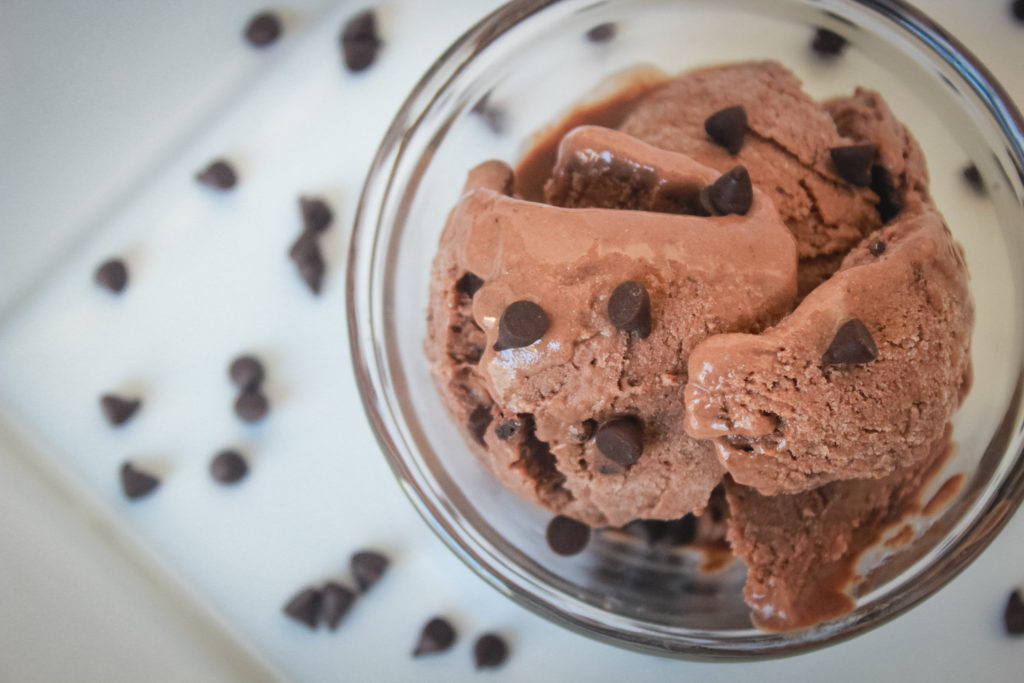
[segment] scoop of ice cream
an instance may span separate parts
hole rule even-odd
[[[848,255],[841,270],[807,296],[797,309],[777,326],[758,335],[736,334],[716,335],[696,347],[690,356],[686,431],[695,438],[714,439],[719,458],[735,480],[766,495],[803,491],[835,480],[884,477],[901,468],[911,468],[928,456],[933,442],[958,405],[970,371],[969,344],[974,315],[962,253],[937,213],[928,210],[890,225]]]

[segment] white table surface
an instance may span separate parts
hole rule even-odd
[[[259,303],[242,308],[243,321],[188,347],[196,372],[219,373],[244,339],[270,354],[271,396],[284,406],[260,432],[224,431],[231,417],[202,420],[180,439],[181,423],[143,423],[118,436],[80,426],[95,419],[95,395],[103,379],[83,370],[73,376],[39,375],[39,396],[53,396],[67,382],[66,402],[31,403],[22,414],[0,415],[0,681],[254,681],[277,677],[303,681],[336,680],[661,680],[914,680],[1018,680],[1024,642],[1002,635],[1001,612],[1008,590],[1024,582],[1024,515],[1019,514],[976,562],[934,598],[880,629],[830,649],[786,660],[728,665],[669,661],[618,650],[566,632],[507,602],[448,554],[404,500],[365,426],[335,427],[356,454],[360,486],[372,488],[380,507],[367,515],[337,482],[303,480],[301,463],[315,443],[292,438],[342,396],[306,391],[321,373],[350,380],[346,357],[324,367],[307,360],[279,359]],[[180,168],[184,184],[199,162],[227,146],[252,180],[233,201],[270,189],[281,178],[260,169],[235,132],[257,123],[221,117],[273,68],[276,60],[297,59],[290,47],[323,31],[323,67],[338,73],[334,28],[360,5],[313,0],[279,3],[287,22],[286,39],[270,50],[257,52],[240,45],[241,26],[264,3],[253,0],[182,0],[178,2],[0,0],[0,314],[44,281],[85,276],[105,245],[81,237],[116,213],[119,203],[169,168]],[[361,174],[392,111],[428,62],[497,1],[393,2],[383,5],[384,34],[391,37],[378,67],[389,83],[351,82],[351,102],[322,101],[375,134],[327,165],[291,168],[277,211],[282,245],[294,235],[294,196],[301,191],[322,191],[343,207],[326,245],[330,263],[341,265]],[[83,496],[74,469],[49,467],[45,451],[72,439],[115,463],[138,444],[188,444],[204,438],[210,450],[177,457],[171,480],[192,482],[163,490],[144,507],[116,506],[116,482],[92,481],[94,494]],[[349,552],[376,544],[395,557],[394,570],[336,634],[310,634],[279,616],[280,603],[303,584],[343,575]],[[1024,26],[1011,22],[1005,1],[926,0],[918,4],[984,60],[1019,103],[1024,101]],[[252,475],[237,492],[217,490],[199,475],[210,453],[227,441],[257,447]],[[271,547],[288,559],[271,568],[215,563],[190,573],[218,594],[205,594],[166,561],[200,553],[204,544],[238,544],[238,558],[255,557]],[[463,636],[453,652],[424,662],[407,657],[420,625],[436,612],[450,615]],[[506,668],[484,675],[471,670],[471,635],[490,628],[506,634],[514,651]],[[340,267],[333,269],[324,298],[288,313],[313,336],[337,331],[320,322],[326,310],[343,311]],[[285,523],[268,511],[276,489],[306,486],[309,509],[291,510]],[[166,533],[168,524],[181,524],[180,545],[152,555],[138,550],[138,535]],[[164,399],[165,414],[226,404],[224,395]],[[254,217],[227,202],[221,210],[225,234],[239,234]],[[29,365],[0,374],[0,393],[33,377]],[[19,423],[25,414],[56,425],[39,440]],[[285,160],[301,153],[268,136],[260,149]],[[130,373],[153,362],[153,357],[124,350]],[[220,511],[196,520],[180,514],[193,503]],[[114,236],[162,234],[127,224],[110,230]],[[82,334],[82,348],[105,348],[102,334]],[[152,334],[175,333],[174,323],[151,318]],[[45,359],[46,348],[27,350],[11,342],[5,350]],[[197,381],[192,377],[175,378],[168,360],[164,386]],[[110,322],[112,311],[82,312]],[[131,530],[117,522],[125,514],[135,519]],[[196,156],[178,154],[196,141]],[[246,531],[261,524],[266,537]],[[296,122],[304,115],[282,108]]]

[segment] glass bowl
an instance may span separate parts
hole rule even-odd
[[[984,67],[941,28],[912,8],[899,2],[826,0],[525,0],[508,4],[477,24],[436,61],[400,109],[378,152],[363,190],[352,238],[347,282],[350,335],[357,380],[371,424],[398,480],[419,512],[451,550],[498,590],[549,619],[596,638],[650,652],[697,658],[738,658],[790,654],[834,643],[886,622],[937,591],[981,552],[1018,506],[1024,489],[1022,385],[1024,358],[1024,140],[1021,115]],[[978,312],[973,341],[975,387],[954,419],[955,452],[932,488],[957,471],[967,474],[957,495],[938,514],[915,520],[916,538],[901,549],[865,554],[850,592],[856,607],[845,615],[802,630],[769,634],[753,627],[742,594],[745,567],[738,561],[716,572],[704,572],[688,553],[644,554],[600,533],[582,554],[562,558],[548,549],[543,533],[550,514],[510,493],[478,463],[447,415],[435,391],[423,350],[431,261],[448,212],[457,201],[467,170],[485,159],[498,158],[516,165],[534,132],[555,121],[593,93],[597,84],[623,85],[623,69],[648,63],[671,75],[696,66],[753,58],[775,58],[795,71],[814,98],[851,92],[858,84],[880,91],[922,144],[932,173],[932,192],[952,231],[965,247]],[[835,60],[816,59],[808,47],[814,27],[826,27],[849,40],[847,51]],[[986,183],[985,195],[971,191],[960,176],[967,163],[975,163]],[[583,39],[588,28],[615,21],[615,39],[601,43]],[[486,94],[490,116],[471,111]]]

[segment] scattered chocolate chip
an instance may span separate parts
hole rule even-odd
[[[811,46],[812,50],[820,56],[825,57],[834,57],[840,55],[844,50],[847,44],[847,40],[835,32],[822,28],[818,28],[815,33]]]
[[[521,426],[521,422],[516,418],[511,418],[504,421],[495,428],[495,434],[498,439],[502,441],[506,441],[514,436],[519,430]]]
[[[467,425],[471,434],[480,445],[485,445],[484,436],[493,418],[489,407],[484,405],[477,405],[470,414],[467,421]]]
[[[550,549],[559,555],[566,556],[576,555],[586,547],[590,538],[591,530],[589,526],[567,516],[557,515],[550,520],[546,529],[546,539]]]
[[[870,144],[834,147],[830,149],[830,155],[837,174],[852,185],[859,187],[869,187],[871,180],[871,169],[878,153],[878,145]]]
[[[126,398],[111,394],[106,394],[100,397],[101,408],[108,422],[114,426],[120,426],[124,424],[133,417],[141,406],[141,400]]]
[[[361,592],[365,592],[380,579],[388,568],[389,562],[383,555],[373,551],[362,551],[353,555],[350,562],[351,570]]]
[[[1024,603],[1020,590],[1014,590],[1009,596],[1004,613],[1004,622],[1007,633],[1014,635],[1024,635]]]
[[[283,610],[286,615],[314,630],[320,620],[323,604],[323,593],[319,590],[311,587],[304,589],[294,596],[285,606]]]
[[[620,417],[606,422],[598,428],[595,439],[596,445],[599,451],[611,460],[620,465],[627,467],[635,463],[641,455],[643,450],[643,427],[640,421],[632,417]]]
[[[495,668],[500,666],[506,661],[508,654],[508,647],[504,640],[499,635],[492,633],[488,633],[479,637],[474,645],[474,658],[477,669],[490,668]]]
[[[94,279],[97,284],[106,289],[114,293],[121,293],[125,288],[128,282],[128,271],[125,263],[120,259],[115,258],[103,262],[97,269],[94,274]]]
[[[238,397],[234,405],[234,409],[237,416],[244,421],[252,423],[260,421],[266,416],[269,411],[269,402],[265,395],[258,389],[243,391]]]
[[[120,471],[120,476],[123,493],[129,499],[134,500],[142,497],[150,493],[159,486],[160,480],[154,476],[138,469],[131,462],[126,462],[122,464]]]
[[[483,280],[471,272],[467,271],[456,283],[456,290],[460,293],[472,298],[475,294],[484,284]]]
[[[840,364],[863,364],[876,360],[878,353],[875,342],[870,332],[862,321],[858,318],[854,318],[847,321],[840,327],[830,345],[823,355],[821,361],[823,366],[828,366]]]
[[[446,651],[454,644],[456,637],[455,628],[445,619],[440,617],[434,617],[423,628],[412,655],[414,657]]]
[[[985,189],[984,183],[980,172],[975,164],[971,163],[963,169],[962,174],[964,179],[972,189],[979,193],[979,194],[984,193]]]
[[[233,360],[229,368],[229,375],[232,382],[242,391],[248,391],[259,387],[262,383],[265,376],[265,372],[262,363],[255,357],[251,355],[242,355]]]
[[[743,166],[739,164],[724,174],[711,185],[705,188],[701,194],[701,202],[709,215],[726,215],[730,214],[745,215],[750,209],[753,199],[753,190],[748,170]]]
[[[490,103],[490,93],[487,93],[475,104],[471,111],[482,118],[490,130],[496,134],[500,134],[505,131],[506,123],[506,115],[503,109]]]
[[[365,10],[348,20],[344,25],[341,37],[341,44],[346,67],[353,72],[358,72],[367,68],[374,62],[382,42],[377,34],[376,17],[372,10]]]
[[[639,338],[643,339],[650,335],[652,325],[650,299],[646,288],[640,283],[633,281],[627,281],[618,285],[613,291],[608,301],[607,308],[608,317],[612,324],[618,329],[628,333],[636,333]]]
[[[1011,10],[1014,17],[1018,20],[1024,22],[1024,0],[1015,0],[1011,6]]]
[[[252,45],[256,47],[264,47],[273,43],[280,37],[282,30],[281,22],[277,16],[270,12],[261,12],[253,17],[246,26],[244,34],[247,41]]]
[[[330,630],[336,630],[353,603],[356,597],[353,591],[346,587],[334,582],[327,582],[322,591],[322,611],[324,620]]]
[[[215,160],[197,174],[196,179],[202,184],[209,187],[222,190],[226,190],[234,187],[237,183],[237,176],[232,166],[226,160]]]
[[[327,203],[320,198],[300,196],[299,201],[304,232],[322,233],[328,229],[333,220],[333,212]]]
[[[215,480],[224,484],[231,484],[239,481],[248,473],[248,464],[242,455],[236,451],[228,449],[222,451],[215,455],[210,464],[210,473]]]
[[[882,222],[886,223],[898,215],[902,208],[902,198],[888,170],[882,164],[874,164],[871,168],[871,175],[870,188],[879,198],[876,207]]]
[[[494,350],[499,351],[512,348],[518,348],[528,346],[542,338],[548,327],[548,319],[544,310],[537,304],[531,301],[519,300],[509,305],[503,313],[499,321],[499,330],[497,342],[494,346]]]
[[[713,114],[706,119],[704,126],[707,133],[714,142],[727,150],[734,155],[738,153],[742,147],[748,122],[746,110],[741,104],[723,109]]]
[[[290,249],[289,254],[296,266],[300,276],[307,285],[313,294],[317,295],[321,293],[323,279],[326,268],[315,232],[303,232]]]
[[[881,240],[876,240],[871,242],[868,248],[871,254],[877,257],[882,255],[885,251],[887,246],[885,242]]]
[[[616,26],[614,23],[606,22],[597,25],[588,30],[585,35],[587,40],[594,43],[603,43],[608,42],[614,38],[616,33]]]

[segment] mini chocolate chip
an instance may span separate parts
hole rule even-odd
[[[887,246],[885,242],[881,240],[876,240],[870,243],[869,248],[870,253],[875,256],[881,256],[885,251]]]
[[[128,499],[135,500],[147,495],[156,489],[160,485],[160,480],[154,476],[138,469],[131,462],[126,462],[121,465],[120,474],[121,485],[124,494]]]
[[[215,480],[224,484],[231,484],[239,481],[248,473],[248,464],[242,455],[234,450],[229,449],[222,451],[215,455],[210,464],[210,473]]]
[[[263,419],[269,411],[269,402],[265,395],[258,388],[242,392],[238,397],[234,405],[234,409],[237,416],[244,421],[250,423],[257,422]]]
[[[322,611],[324,620],[330,630],[335,631],[349,610],[355,599],[355,593],[350,589],[335,582],[327,582],[322,591]]]
[[[353,555],[350,561],[351,570],[361,592],[365,592],[381,578],[389,566],[389,561],[382,555],[373,551],[361,551]]]
[[[506,660],[508,656],[508,648],[506,642],[499,635],[492,633],[486,633],[478,638],[474,645],[474,656],[475,664],[477,669],[489,668],[495,668],[501,666]]]
[[[888,170],[882,164],[874,164],[871,168],[871,175],[870,188],[879,198],[876,207],[882,222],[886,223],[898,215],[902,208],[902,198],[896,187],[892,177]]]
[[[267,46],[273,43],[280,37],[282,30],[281,22],[277,16],[270,12],[261,12],[253,17],[246,26],[244,34],[247,41],[252,45],[256,47],[262,47]]]
[[[627,467],[635,463],[641,455],[643,450],[643,427],[640,421],[632,417],[620,417],[606,422],[598,428],[595,439],[596,446],[601,453],[617,464]]]
[[[382,42],[377,34],[376,17],[372,10],[365,10],[348,20],[345,24],[340,39],[346,67],[353,72],[359,72],[369,67],[374,62]]]
[[[115,258],[103,262],[97,269],[94,274],[94,280],[100,286],[114,293],[121,293],[127,285],[128,281],[128,272],[126,264],[120,259]]]
[[[571,556],[580,553],[588,544],[592,529],[587,525],[564,515],[557,515],[550,520],[546,529],[546,539],[549,547],[556,553],[563,556]]]
[[[972,189],[980,194],[985,192],[985,187],[982,176],[975,164],[971,163],[963,169],[962,174],[964,179]]]
[[[821,359],[822,366],[828,366],[840,364],[863,364],[876,360],[878,353],[875,342],[870,332],[862,321],[858,318],[853,318],[842,324]]]
[[[323,601],[323,595],[320,590],[310,587],[304,589],[297,594],[284,606],[283,610],[286,615],[311,629],[315,629],[321,616]]]
[[[200,184],[213,188],[223,190],[232,189],[237,183],[237,176],[232,166],[226,160],[215,160],[197,174],[196,178]]]
[[[327,230],[331,224],[333,219],[333,213],[330,207],[323,199],[312,197],[300,196],[299,201],[304,232],[308,232],[321,233]]]
[[[878,146],[873,144],[861,144],[830,148],[830,155],[837,174],[852,185],[859,187],[869,187],[871,180],[871,168],[878,154]]]
[[[526,300],[519,300],[509,305],[503,313],[499,321],[499,329],[498,338],[493,348],[497,351],[513,348],[519,348],[531,345],[543,337],[548,328],[548,319],[544,310],[536,303]]]
[[[734,155],[739,152],[743,144],[748,121],[746,110],[741,104],[719,110],[707,118],[704,125],[706,132],[713,141]]]
[[[815,33],[811,46],[812,50],[820,56],[825,57],[834,57],[840,55],[847,45],[847,40],[835,32],[822,28],[818,28]]]
[[[454,644],[456,637],[456,632],[452,625],[445,618],[435,617],[428,621],[422,630],[418,641],[412,654],[413,657],[442,652],[447,650]]]
[[[292,246],[289,253],[301,277],[313,294],[317,295],[321,293],[323,279],[326,268],[315,232],[303,232]]]
[[[229,375],[231,380],[240,390],[245,391],[257,388],[262,384],[265,376],[265,372],[262,363],[255,357],[251,355],[242,355],[233,360],[229,368]]]
[[[101,408],[108,422],[114,426],[120,426],[124,424],[133,417],[141,406],[141,401],[138,399],[126,398],[112,394],[106,394],[100,397]]]
[[[705,188],[701,194],[701,202],[707,212],[711,215],[726,215],[730,214],[745,215],[750,209],[753,199],[753,190],[748,170],[743,166],[739,164],[724,174],[711,185]]]
[[[1004,613],[1004,622],[1007,633],[1013,635],[1024,635],[1024,604],[1020,590],[1014,590],[1009,596]]]
[[[472,298],[475,294],[485,282],[472,272],[467,271],[456,283],[456,290],[460,293]]]
[[[1024,22],[1024,0],[1014,0],[1011,6],[1011,10],[1014,17],[1019,21]]]
[[[519,430],[521,426],[521,422],[516,418],[510,418],[497,426],[495,430],[495,434],[498,439],[502,441],[506,441],[516,434]]]
[[[616,33],[616,26],[614,23],[606,22],[597,25],[588,30],[585,35],[586,39],[591,42],[598,43],[603,43],[608,42],[614,38]]]
[[[493,418],[489,407],[484,405],[477,405],[470,414],[467,421],[468,429],[475,439],[480,445],[485,445],[484,436]]]
[[[652,325],[650,299],[646,288],[640,283],[633,281],[627,281],[618,285],[613,291],[608,300],[607,313],[610,321],[618,329],[628,333],[636,333],[639,338],[643,339],[650,335]]]

